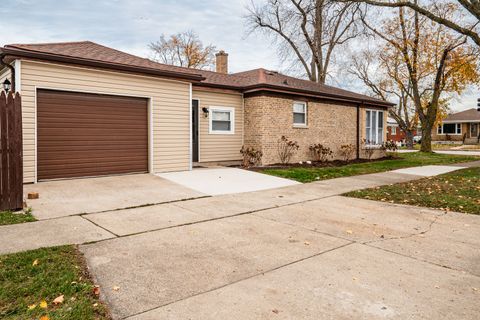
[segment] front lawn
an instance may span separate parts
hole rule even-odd
[[[0,225],[18,224],[19,223],[32,222],[37,220],[34,218],[29,210],[25,211],[27,212],[18,212],[4,211],[0,212]]]
[[[362,190],[351,192],[346,194],[347,196],[395,203],[414,205],[425,207],[442,209],[474,214],[480,214],[480,168],[471,168],[457,171],[434,177],[426,178],[406,183],[402,183]]]
[[[335,178],[388,171],[402,168],[429,165],[442,165],[465,162],[480,160],[480,157],[470,156],[451,155],[443,154],[415,152],[413,153],[401,153],[397,155],[397,158],[388,160],[349,164],[338,167],[303,167],[281,168],[266,168],[259,171],[263,173],[290,179],[305,183],[315,181]]]
[[[86,320],[90,319],[103,320],[110,319],[105,306],[99,302],[92,283],[86,269],[83,258],[75,246],[64,246],[53,248],[40,249],[24,252],[0,256],[0,319],[10,320],[39,319],[43,320],[54,319]]]

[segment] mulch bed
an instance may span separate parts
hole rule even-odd
[[[305,162],[299,163],[279,164],[275,164],[257,167],[251,167],[247,170],[257,171],[261,171],[267,169],[278,169],[301,168],[312,168],[335,167],[340,167],[352,164],[371,162],[375,162],[387,160],[393,160],[399,158],[394,156],[389,155],[381,158],[369,160],[367,159],[356,159],[347,161],[339,160],[328,161],[324,162],[316,161],[312,161],[310,164]],[[237,165],[236,165],[231,167],[242,167]]]

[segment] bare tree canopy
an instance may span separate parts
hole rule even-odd
[[[333,58],[334,49],[357,36],[359,31],[357,27],[359,5],[350,3],[337,3],[331,0],[265,0],[258,2],[252,2],[248,9],[249,13],[246,18],[251,31],[262,31],[274,38],[277,42],[281,51],[293,54],[294,59],[302,68],[311,81],[325,83]]]
[[[400,129],[405,133],[407,147],[413,148],[413,137],[418,125],[418,114],[411,98],[413,93],[411,83],[408,78],[408,74],[401,56],[390,50],[385,50],[386,45],[375,46],[374,48],[365,48],[363,51],[352,56],[352,62],[349,72],[362,81],[369,89],[375,97],[385,100],[393,100],[397,101],[397,105],[389,109],[389,116],[395,120],[398,124]]]
[[[435,22],[440,24],[468,37],[480,47],[480,32],[479,28],[480,22],[480,0],[459,0],[437,1],[425,1],[424,5],[420,4],[418,0],[409,1],[405,0],[389,0],[385,1],[379,0],[336,0],[337,2],[348,3],[356,2],[357,3],[364,3],[377,6],[396,8],[401,7],[407,7],[430,19]],[[432,10],[432,6],[447,4],[460,5],[470,16],[463,19],[446,18],[436,13]]]
[[[210,69],[214,64],[215,59],[214,55],[216,48],[211,44],[205,47],[197,35],[194,31],[186,31],[186,32],[175,34],[167,38],[162,34],[158,41],[150,43],[149,47],[153,52],[153,60],[163,63],[173,65],[190,68],[201,69]]]

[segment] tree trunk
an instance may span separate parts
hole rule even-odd
[[[421,146],[420,151],[423,152],[427,152],[431,153],[432,151],[431,139],[432,127],[428,125],[424,127],[423,126],[422,131]]]
[[[406,130],[405,132],[406,134],[405,139],[406,145],[408,149],[414,149],[414,142],[413,140],[414,134],[412,130]]]

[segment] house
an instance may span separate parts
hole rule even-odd
[[[391,118],[387,118],[387,140],[392,141],[399,143],[405,140],[405,135],[404,131],[400,129],[398,124],[395,120]]]
[[[478,144],[480,137],[480,113],[475,107],[467,110],[455,113],[449,114],[442,122],[432,134],[432,141],[446,141],[463,142],[467,144]]]
[[[396,142],[397,144],[401,143],[405,143],[406,139],[406,133],[399,126],[396,120],[395,120],[391,118],[387,118],[387,140]],[[415,137],[420,130],[415,130],[414,129],[413,134]]]
[[[308,149],[310,144],[321,143],[337,151],[342,144],[351,144],[357,147],[357,157],[362,155],[361,140],[366,139],[373,145],[379,145],[386,138],[386,110],[393,104],[360,94],[283,75],[273,71],[258,69],[237,73],[228,73],[228,54],[222,51],[217,54],[217,72],[189,69],[158,63],[91,42],[81,42],[7,45],[0,49],[1,66],[0,81],[10,78],[22,96],[24,155],[24,183],[35,182],[41,180],[142,172],[155,173],[173,171],[191,170],[194,163],[233,161],[241,159],[239,151],[243,145],[253,147],[263,152],[262,164],[278,163],[277,142],[283,134],[301,145],[291,161],[311,159]]]

